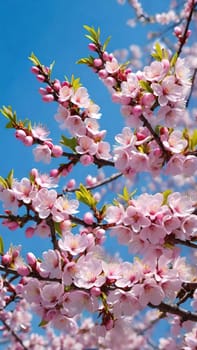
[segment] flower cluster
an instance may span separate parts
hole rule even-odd
[[[110,205],[107,209],[105,218],[107,222],[115,225],[111,229],[111,234],[117,236],[120,243],[128,246],[131,252],[142,254],[144,256],[153,254],[158,256],[173,253],[172,248],[169,252],[169,246],[179,240],[184,242],[189,241],[196,240],[197,234],[197,217],[194,213],[193,215],[195,203],[189,197],[177,192],[169,194],[165,197],[165,191],[164,194],[158,193],[153,195],[145,194],[140,195],[137,199],[132,199],[128,201],[127,205],[118,204],[114,206]]]

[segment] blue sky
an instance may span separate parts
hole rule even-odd
[[[101,37],[105,40],[109,35],[113,36],[109,45],[109,51],[121,48],[127,47],[131,44],[140,44],[145,45],[146,39],[146,28],[132,29],[126,25],[126,21],[133,15],[130,6],[119,6],[115,0],[69,0],[42,0],[8,0],[0,2],[1,23],[0,34],[0,46],[1,50],[0,61],[0,105],[11,105],[21,119],[28,118],[35,122],[40,122],[52,130],[50,135],[58,141],[61,134],[53,117],[58,105],[43,103],[38,92],[39,83],[30,71],[31,64],[28,57],[32,51],[38,56],[42,63],[48,65],[55,59],[56,63],[53,76],[63,80],[65,76],[71,77],[72,74],[81,78],[82,84],[88,88],[91,98],[100,105],[102,114],[101,127],[108,130],[108,140],[112,140],[113,136],[120,131],[123,125],[123,121],[119,111],[119,106],[112,104],[110,96],[106,89],[90,69],[82,65],[76,65],[76,60],[88,55],[88,41],[85,37],[84,24],[101,28]],[[40,163],[34,164],[31,148],[24,147],[20,142],[15,139],[13,130],[5,130],[6,121],[1,115],[0,124],[0,175],[6,176],[12,167],[17,178],[27,176],[30,169],[36,166],[39,168],[44,169]],[[17,234],[17,240],[15,240],[15,233],[9,232],[6,236],[6,242],[13,241],[24,243],[22,233]],[[150,12],[155,6],[155,0],[150,0],[148,6]],[[31,249],[32,245],[38,242],[29,240],[27,244],[27,250]],[[168,1],[158,3],[159,9],[165,8]],[[142,1],[147,6],[146,0]]]

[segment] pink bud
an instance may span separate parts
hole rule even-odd
[[[33,137],[29,135],[30,136],[27,136],[23,139],[23,143],[27,146],[31,146],[32,145],[34,140],[33,141]]]
[[[95,44],[94,43],[90,43],[89,42],[88,47],[90,50],[91,51],[96,51],[97,48]]]
[[[21,129],[17,129],[15,132],[15,137],[20,140],[23,141],[26,136],[26,135],[25,131]]]
[[[59,91],[60,87],[61,89],[61,84],[59,80],[57,79],[56,79],[53,85],[53,88],[57,91]]]
[[[41,74],[39,74],[35,77],[37,77],[38,81],[43,82],[45,81],[45,77]]]
[[[95,59],[94,60],[94,65],[95,67],[99,67],[102,66],[103,63],[101,59],[99,58]]]
[[[178,38],[181,34],[182,36],[182,31],[181,27],[177,26],[174,28],[174,33]]]
[[[33,227],[29,227],[25,230],[25,234],[27,238],[31,238],[34,234],[35,230]]]
[[[27,262],[30,266],[35,266],[36,265],[36,261],[37,261],[35,256],[32,252],[28,252],[26,256]]]
[[[41,88],[40,86],[39,91],[41,95],[45,95],[46,93],[46,89],[42,87]]]
[[[112,77],[108,77],[104,80],[105,84],[109,87],[113,87],[116,83],[116,80]]]
[[[142,111],[142,107],[139,105],[135,105],[132,109],[132,114],[137,117],[139,117],[141,115]]]
[[[38,170],[36,168],[32,168],[34,169],[31,169],[30,173],[31,177],[32,175],[35,179],[38,175]]]
[[[63,151],[62,147],[58,145],[54,145],[52,148],[52,155],[57,158],[61,156],[62,156],[63,152]]]
[[[51,169],[50,174],[50,176],[56,178],[59,174],[59,170],[57,169]]]
[[[109,61],[110,59],[109,53],[105,51],[103,54],[103,60],[105,61]]]
[[[76,186],[76,182],[75,179],[70,179],[66,186],[66,188],[70,190],[74,188]]]
[[[89,225],[92,225],[94,221],[94,218],[92,213],[90,212],[86,212],[83,217],[84,222]]]
[[[96,297],[98,297],[101,293],[101,291],[99,287],[92,287],[90,291],[91,295],[92,295]]]
[[[108,74],[108,72],[104,69],[100,69],[102,70],[99,70],[98,74],[101,79],[103,79],[107,78]]]
[[[152,107],[153,103],[154,105],[155,100],[155,96],[151,93],[144,93],[144,94],[141,99],[141,101],[142,105],[150,107]]]
[[[37,66],[32,66],[31,69],[32,73],[35,74],[39,74],[40,70]]]
[[[54,100],[54,96],[51,94],[45,94],[47,95],[43,95],[42,100],[45,102],[53,102]]]
[[[26,266],[20,266],[17,268],[17,272],[22,276],[28,276],[30,272],[28,267]]]
[[[92,164],[94,160],[93,156],[86,154],[82,155],[80,158],[80,162],[85,166]]]
[[[10,264],[12,260],[11,256],[7,253],[3,255],[2,258],[2,264],[5,265],[9,265]]]
[[[46,145],[51,149],[54,147],[53,143],[50,141],[47,140],[43,143]]]

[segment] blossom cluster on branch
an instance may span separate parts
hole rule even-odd
[[[15,137],[26,146],[33,146],[34,159],[50,165],[55,157],[61,160],[60,166],[51,169],[50,174],[41,174],[37,168],[31,169],[29,175],[19,180],[14,177],[14,172],[10,171],[7,177],[0,177],[0,199],[3,207],[0,217],[4,226],[11,230],[23,229],[27,238],[37,235],[50,241],[51,245],[39,258],[32,250],[24,256],[21,245],[5,248],[0,236],[0,316],[2,339],[11,343],[6,349],[22,350],[31,348],[35,350],[54,349],[120,349],[140,349],[150,350],[156,348],[154,340],[150,340],[151,330],[164,318],[170,325],[170,335],[166,340],[163,336],[159,340],[158,349],[196,350],[197,293],[196,264],[197,256],[193,253],[197,247],[197,202],[195,197],[171,189],[153,194],[143,193],[138,196],[124,186],[113,202],[102,201],[102,192],[94,193],[95,188],[104,186],[120,178],[133,180],[137,174],[145,172],[154,176],[173,176],[181,174],[186,179],[197,173],[197,129],[182,128],[181,123],[195,86],[195,68],[186,66],[186,60],[179,56],[191,33],[189,28],[196,6],[196,0],[185,1],[184,27],[181,32],[175,29],[178,45],[177,51],[173,53],[158,42],[154,45],[151,63],[135,73],[127,64],[121,64],[114,54],[106,51],[109,39],[102,44],[100,38],[100,30],[85,25],[90,50],[93,55],[80,59],[78,63],[90,66],[111,93],[112,101],[120,104],[126,125],[120,133],[116,135],[114,149],[106,139],[106,130],[100,130],[99,119],[101,115],[99,106],[91,100],[88,92],[79,79],[72,76],[71,80],[52,79],[53,63],[47,68],[32,52],[30,59],[33,64],[32,72],[42,84],[39,91],[43,101],[48,103],[55,102],[59,105],[54,119],[65,132],[58,145],[53,143],[46,128],[40,125],[32,125],[29,120],[21,120],[10,106],[2,108],[1,112],[8,121],[7,127],[15,129]],[[80,165],[85,166],[108,167],[119,170],[108,178],[94,179],[89,173],[86,183],[76,187],[75,168]],[[120,244],[128,247],[131,258],[128,262],[119,256],[109,256],[104,247],[104,242],[114,235]],[[40,317],[40,327],[46,328],[46,336],[31,333],[31,310]],[[73,173],[73,179],[61,190],[61,178]],[[137,12],[144,11],[138,1],[131,1]],[[82,316],[87,314],[94,317],[84,320]],[[54,329],[58,329],[61,333],[56,334]]]

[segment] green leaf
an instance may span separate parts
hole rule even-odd
[[[9,188],[11,188],[13,183],[13,178],[14,170],[12,169],[9,173],[6,180]]]
[[[55,230],[58,235],[58,236],[62,237],[62,232],[60,227],[60,223],[58,222],[54,222],[54,224]]]
[[[191,146],[192,150],[195,149],[195,148],[197,144],[197,130],[196,128],[193,132],[193,133],[191,137]]]
[[[30,56],[28,57],[30,61],[32,61],[33,64],[37,66],[42,66],[41,62],[39,60],[35,55],[33,52],[32,52]]]
[[[124,186],[122,194],[118,194],[118,197],[126,202],[128,202],[133,196],[136,192],[136,190],[134,190],[134,191],[130,193],[127,188],[128,187]]]
[[[178,56],[178,55],[176,52],[172,57],[170,63],[171,67],[174,67],[176,63]]]
[[[92,66],[94,61],[94,58],[91,56],[90,56],[86,58],[82,58],[77,61],[77,64],[86,64]]]
[[[0,111],[2,115],[3,113],[4,117],[6,117],[8,119],[12,119],[13,117],[12,107],[10,106],[5,107],[7,106],[3,106],[1,110]]]
[[[49,72],[48,76],[50,77],[55,64],[55,61],[54,61],[50,64],[49,68]]]
[[[95,208],[97,202],[93,196],[93,194],[88,190],[87,189],[83,184],[80,184],[79,190],[76,191],[76,196],[79,201],[87,205],[91,208]]]
[[[86,31],[88,31],[89,34],[85,35],[87,38],[96,44],[100,43],[99,42],[100,36],[100,29],[99,27],[96,31],[94,27],[91,27],[87,25],[85,25],[83,26]]]
[[[41,320],[41,321],[38,326],[41,327],[45,327],[48,323],[49,322],[45,320]]]
[[[0,255],[3,255],[4,253],[4,245],[2,236],[0,236]]]
[[[110,40],[111,40],[111,36],[109,36],[105,41],[103,45],[103,51],[105,51],[108,45]]]
[[[162,205],[166,205],[168,200],[168,196],[172,193],[172,190],[168,189],[166,190],[162,193],[163,195],[163,201]]]
[[[71,84],[75,91],[80,87],[83,85],[80,83],[80,78],[75,78],[73,74],[71,77]]]
[[[4,178],[0,176],[0,185],[5,188],[8,188],[8,186],[7,182]]]
[[[148,82],[143,80],[139,80],[139,84],[142,89],[148,92],[152,93],[153,91]]]
[[[60,143],[65,146],[69,148],[73,151],[75,152],[75,149],[77,145],[77,139],[73,137],[74,138],[68,138],[63,135],[61,137]]]

